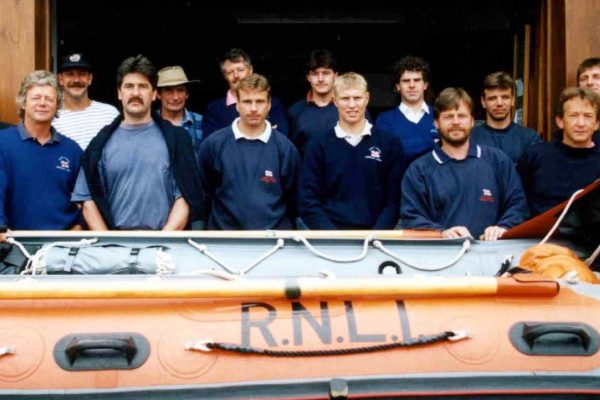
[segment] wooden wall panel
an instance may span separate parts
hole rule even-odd
[[[577,85],[576,78],[576,73],[579,63],[583,60],[590,57],[600,57],[600,0],[565,0],[566,40],[566,79],[568,87]]]
[[[0,76],[0,120],[14,123],[18,121],[15,97],[21,81],[30,72],[36,69],[47,69],[50,64],[50,0],[0,0],[0,54],[2,65],[2,72]]]

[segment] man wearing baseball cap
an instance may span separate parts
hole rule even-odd
[[[89,143],[103,127],[111,123],[120,113],[114,106],[89,99],[88,89],[93,79],[92,68],[90,63],[82,53],[72,53],[63,58],[59,67],[58,79],[64,93],[64,103],[52,124],[57,131],[74,140],[85,150]]]
[[[158,111],[160,117],[170,122],[175,126],[179,126],[187,130],[191,137],[196,154],[199,154],[199,147],[203,137],[202,124],[202,115],[188,110],[185,106],[189,96],[189,91],[188,84],[194,82],[200,82],[196,80],[189,80],[181,66],[171,66],[161,69],[158,73],[157,96],[160,101],[161,105]]]

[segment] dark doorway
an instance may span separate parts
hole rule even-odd
[[[484,75],[499,70],[513,71],[513,35],[526,23],[532,23],[534,3],[515,0],[474,0],[452,1],[430,0],[384,2],[379,0],[355,2],[276,0],[241,2],[174,0],[56,0],[57,57],[72,51],[86,52],[94,63],[96,72],[91,94],[97,99],[116,104],[115,81],[116,68],[125,57],[142,53],[149,57],[158,68],[168,65],[182,65],[190,78],[203,80],[192,91],[190,108],[202,112],[208,100],[223,95],[226,88],[216,61],[229,47],[241,47],[251,54],[257,72],[264,74],[270,79],[276,95],[288,106],[307,91],[303,68],[308,52],[315,48],[328,48],[338,56],[343,70],[353,70],[367,75],[373,96],[372,115],[394,104],[389,72],[394,61],[406,54],[420,55],[432,65],[432,86],[437,93],[446,86],[462,86],[477,98]]]

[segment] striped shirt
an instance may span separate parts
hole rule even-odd
[[[52,122],[53,127],[59,132],[77,142],[84,151],[90,142],[103,127],[111,123],[119,114],[118,110],[114,106],[96,101],[92,101],[89,107],[83,110],[74,111],[63,109],[59,110],[59,114]]]

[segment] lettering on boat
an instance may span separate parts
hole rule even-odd
[[[254,346],[266,346],[271,347],[313,345],[330,345],[334,343],[384,343],[409,340],[411,336],[408,313],[404,301],[380,301],[376,303],[358,302],[347,300],[318,301],[293,301],[285,302],[250,302],[241,304],[241,343],[243,347]]]

